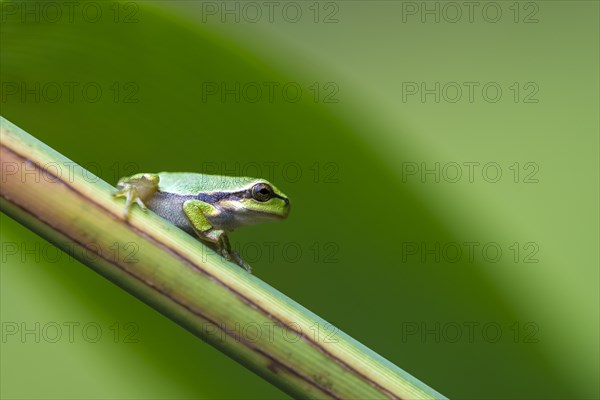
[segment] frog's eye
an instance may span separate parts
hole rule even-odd
[[[268,185],[264,183],[260,183],[255,185],[254,185],[252,189],[252,197],[256,200],[260,202],[265,202],[269,200],[272,196],[273,192],[272,188]]]

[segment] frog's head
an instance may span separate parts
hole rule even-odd
[[[246,180],[237,192],[219,202],[219,206],[230,216],[230,223],[237,228],[243,226],[258,224],[265,222],[285,219],[289,215],[290,209],[290,203],[287,196],[271,183],[263,179],[246,178]]]

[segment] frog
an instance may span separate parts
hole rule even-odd
[[[124,197],[126,201],[122,217],[127,220],[133,205],[137,204],[144,211],[150,210],[196,238],[226,259],[235,263],[251,272],[251,266],[232,250],[228,234],[237,229],[266,222],[282,220],[287,218],[290,212],[290,202],[287,196],[269,181],[259,178],[227,176],[187,172],[161,172],[157,173],[140,173],[120,179],[117,184],[117,191],[112,194],[117,198]]]

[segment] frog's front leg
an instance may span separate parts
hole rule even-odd
[[[244,268],[251,273],[251,266],[247,263],[236,253],[232,251],[228,236],[224,230],[219,229],[215,229],[208,219],[211,215],[215,216],[220,212],[217,208],[210,204],[199,200],[189,200],[184,202],[183,207],[184,212],[198,238],[206,242],[216,251],[228,260],[232,260]]]
[[[153,196],[158,189],[159,179],[159,175],[153,174],[143,173],[120,179],[117,185],[118,191],[112,195],[115,197],[126,197],[126,203],[123,216],[126,220],[128,215],[132,203],[135,202],[145,211],[147,208],[144,202]]]

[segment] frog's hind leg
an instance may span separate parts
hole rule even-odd
[[[251,268],[249,264],[244,261],[237,253],[231,250],[231,245],[228,236],[224,230],[214,228],[207,218],[207,216],[214,215],[219,211],[212,205],[199,200],[189,200],[184,202],[183,207],[184,213],[197,236],[201,240],[218,253],[222,255],[225,259],[230,260],[243,267],[249,272],[251,272]]]
[[[127,178],[123,178],[118,182],[117,187],[118,191],[113,194],[114,197],[126,197],[126,203],[123,216],[126,220],[133,202],[137,203],[143,210],[148,210],[144,202],[153,196],[158,189],[159,176],[155,174],[139,174]]]

